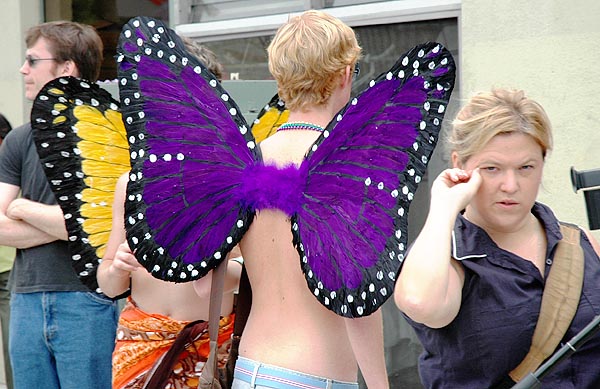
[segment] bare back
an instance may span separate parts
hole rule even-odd
[[[121,294],[130,288],[131,292],[131,298],[140,309],[146,312],[166,316],[181,321],[208,320],[209,314],[210,289],[212,278],[212,273],[194,282],[180,283],[167,282],[154,277],[138,262],[127,245],[126,250],[120,246],[127,236],[124,227],[124,204],[128,179],[128,174],[124,173],[119,179],[116,184],[114,196],[112,228],[103,260],[98,269],[98,282],[104,292],[113,297]],[[221,315],[226,316],[232,313],[234,291],[237,287],[241,270],[240,264],[231,264],[227,262],[227,274],[224,287]],[[233,254],[239,255],[239,251],[235,248]]]
[[[201,320],[208,320],[209,316],[210,286],[212,277],[209,274],[197,282],[207,283],[207,293],[201,296],[197,294],[193,285],[191,282],[177,284],[160,280],[154,277],[143,268],[140,267],[131,274],[131,296],[137,305],[144,311],[162,315],[170,317],[176,320],[186,321]],[[233,307],[233,292],[223,294],[223,301],[221,315],[225,316],[231,314]]]
[[[290,220],[283,212],[275,209],[258,210],[255,219],[240,244],[241,249],[252,286],[253,296],[251,313],[242,338],[240,355],[266,363],[307,373],[347,381],[355,381],[357,377],[357,367],[346,330],[344,319],[323,307],[310,292],[300,266],[298,253],[292,244]],[[275,164],[281,167],[292,163],[299,165],[307,151],[320,134],[313,131],[288,131],[275,134],[260,144],[265,164]]]

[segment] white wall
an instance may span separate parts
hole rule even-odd
[[[28,120],[30,106],[24,97],[22,77],[18,71],[24,60],[25,47],[24,38],[24,32],[29,26],[39,23],[41,19],[41,0],[2,0],[0,16],[0,24],[3,28],[2,37],[0,41],[0,86],[0,112],[5,115],[13,126],[21,125]],[[0,388],[5,388],[5,377],[2,348],[0,344]]]
[[[546,109],[554,128],[554,150],[546,163],[543,186],[538,199],[554,208],[557,217],[588,227],[585,205],[582,192],[573,193],[569,172],[570,166],[575,166],[577,170],[600,168],[600,104],[597,98],[600,87],[600,1],[594,0],[500,0],[462,0],[461,23],[461,45],[462,97],[467,98],[475,92],[497,86],[523,89]],[[600,239],[600,230],[593,233]]]
[[[37,24],[41,21],[41,0],[3,0],[0,15],[0,24],[3,28],[2,37],[0,41],[0,83],[0,110],[9,120],[14,127],[22,124],[28,120],[30,106],[24,97],[23,82],[19,70],[24,60],[25,47],[24,38],[24,31],[31,26]]]

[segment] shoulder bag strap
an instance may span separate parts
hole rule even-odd
[[[216,379],[218,382],[217,363],[218,335],[219,329],[220,316],[223,294],[224,282],[227,263],[227,260],[224,260],[213,270],[211,286],[209,313],[209,328],[210,350],[208,359],[203,368],[200,378],[199,388],[212,386]]]
[[[542,298],[540,313],[534,332],[529,352],[519,366],[509,373],[510,377],[517,382],[530,373],[536,370],[545,359],[552,354],[568,329],[579,304],[583,280],[584,258],[583,251],[580,244],[580,230],[576,226],[560,224],[563,238],[558,244],[551,268],[547,277]]]
[[[142,389],[164,388],[182,352],[192,343],[198,339],[208,326],[208,323],[202,320],[196,320],[188,324],[181,330],[173,344],[165,354],[156,362],[145,378]]]
[[[244,328],[249,315],[252,302],[252,292],[250,284],[245,265],[243,265],[239,283],[237,301],[236,299],[235,318],[233,334],[235,336],[241,337]]]
[[[239,283],[238,292],[235,305],[235,319],[232,337],[232,342],[226,368],[227,382],[232,382],[236,363],[238,356],[239,343],[249,315],[252,303],[252,292],[245,265],[243,265]]]

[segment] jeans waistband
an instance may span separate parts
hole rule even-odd
[[[289,389],[293,388],[308,389],[358,389],[358,383],[338,381],[311,375],[300,372],[271,365],[265,364],[242,357],[238,357],[235,368],[234,377],[250,384],[252,388],[255,385],[262,385],[277,389]]]

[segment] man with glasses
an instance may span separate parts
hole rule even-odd
[[[46,388],[111,388],[111,355],[113,350],[118,314],[116,302],[94,293],[81,283],[71,265],[71,254],[67,246],[67,233],[63,215],[46,177],[35,147],[30,122],[11,131],[0,148],[0,245],[9,245],[18,249],[11,277],[12,292],[9,346],[15,389]],[[91,26],[62,21],[45,23],[31,28],[26,33],[26,59],[20,71],[24,79],[26,99],[33,100],[46,83],[60,76],[73,76],[95,82],[99,74],[102,58],[102,40]]]

